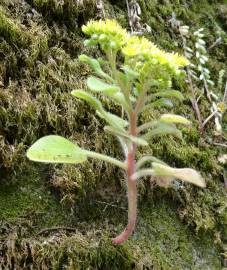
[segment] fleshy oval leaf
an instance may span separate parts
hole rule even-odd
[[[155,108],[165,107],[168,108],[173,108],[173,103],[168,99],[165,98],[161,98],[147,105],[148,107]]]
[[[163,114],[162,116],[161,114],[160,120],[161,122],[168,123],[182,124],[186,125],[190,125],[192,123],[189,120],[179,115],[171,114]]]
[[[121,128],[128,126],[128,122],[125,120],[111,113],[107,112],[104,110],[100,101],[92,95],[82,90],[75,90],[71,92],[72,95],[85,101],[90,105],[96,109],[96,112],[99,116],[100,117],[104,119],[110,124],[113,126],[115,126]]]
[[[113,101],[120,105],[127,111],[131,110],[130,109],[130,107],[124,96],[125,95],[121,92],[117,92],[117,93],[110,95],[106,95],[109,96],[110,96]]]
[[[115,123],[115,125],[119,126],[120,128],[124,128],[128,126],[129,124],[129,122],[114,114],[107,112],[106,115],[107,113],[107,118],[110,122]]]
[[[97,110],[101,110],[102,109],[102,105],[100,101],[90,94],[82,90],[73,90],[71,93],[72,95],[76,97],[84,100]]]
[[[129,81],[135,79],[139,77],[139,73],[135,71],[128,66],[122,66],[121,68],[124,72],[127,77],[127,78]]]
[[[172,135],[176,137],[177,138],[182,139],[182,132],[173,124],[172,123],[158,122],[154,128],[146,133],[144,136],[144,137],[146,140],[150,140],[152,138],[156,136]]]
[[[89,64],[96,73],[97,75],[106,79],[110,81],[113,81],[113,79],[107,74],[103,71],[100,65],[99,61],[84,54],[83,54],[79,56],[79,60],[85,63]]]
[[[154,94],[154,96],[158,97],[169,98],[176,98],[181,101],[185,100],[184,99],[184,97],[181,92],[180,92],[176,90],[168,90],[164,91],[161,91]]]
[[[41,138],[37,141],[28,149],[27,153],[27,157],[31,160],[39,162],[52,163],[71,163],[73,164],[85,162],[87,159],[87,157],[83,150],[75,144],[64,138],[60,136],[54,135],[50,135]]]
[[[113,127],[109,126],[105,126],[104,130],[110,133],[120,137],[125,138],[138,145],[145,146],[149,145],[148,144],[148,142],[144,139],[143,138],[134,136],[127,134],[127,132],[125,131],[114,129]]]
[[[170,167],[159,163],[153,162],[152,165],[153,172],[154,176],[174,177],[183,181],[191,183],[200,187],[206,187],[206,184],[204,180],[200,174],[196,170],[189,168],[181,168],[183,169],[172,168]]]
[[[102,92],[111,95],[116,93],[120,91],[120,88],[115,85],[109,84],[106,83],[99,79],[95,77],[89,77],[87,80],[87,85],[89,89],[95,92]]]

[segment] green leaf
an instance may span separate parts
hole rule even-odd
[[[93,107],[97,110],[99,111],[103,109],[102,106],[101,102],[93,96],[90,94],[82,90],[75,90],[71,92],[72,95],[76,97],[86,101],[87,102]]]
[[[162,116],[161,114],[160,120],[161,122],[168,123],[173,123],[180,124],[189,125],[192,123],[189,120],[179,115],[171,114],[163,114]]]
[[[31,160],[40,162],[53,163],[81,163],[87,160],[87,157],[83,150],[80,148],[75,144],[64,138],[60,136],[54,135],[50,135],[42,138],[37,141],[28,149],[27,153],[27,157]]]
[[[149,155],[144,155],[146,156],[142,156],[138,161],[136,164],[136,170],[137,170],[147,163],[150,162],[150,163],[153,162],[160,163],[164,165],[168,165],[166,163],[159,159],[153,156]]]
[[[173,107],[173,103],[168,99],[164,98],[161,98],[147,105],[147,107],[157,108],[162,107],[172,108]]]
[[[92,151],[84,150],[84,151],[88,158],[94,158],[100,160],[104,160],[102,161],[108,162],[121,168],[125,170],[127,169],[126,163],[123,161],[118,160],[114,158],[107,156],[103,154],[94,152]]]
[[[88,64],[89,64],[96,73],[98,75],[101,77],[102,77],[108,80],[113,82],[113,79],[107,74],[103,71],[98,60],[95,59],[87,56],[88,55],[83,54],[79,56],[79,60]]]
[[[155,97],[173,98],[177,98],[178,100],[183,101],[184,99],[184,97],[181,92],[174,90],[165,90],[167,91],[162,91],[154,94]]]
[[[129,123],[123,119],[111,113],[105,111],[102,106],[101,102],[92,95],[82,90],[75,90],[71,92],[72,95],[83,100],[87,102],[93,107],[96,109],[96,113],[102,118],[106,120],[110,125],[123,129],[124,127],[128,126]]]
[[[140,137],[131,136],[130,134],[129,138],[131,141],[138,145],[144,146],[148,146],[148,142],[144,139]]]
[[[107,119],[108,119],[112,122],[116,124],[114,125],[120,126],[118,127],[124,128],[128,126],[129,124],[129,122],[114,114],[107,112]]]
[[[115,102],[121,106],[127,111],[131,110],[130,109],[130,106],[126,100],[123,93],[120,90],[120,88],[114,85],[111,85],[106,83],[102,81],[97,78],[93,77],[89,77],[87,81],[87,84],[90,89],[90,90],[98,92],[100,92],[105,95],[109,97]]]
[[[145,140],[141,138],[130,135],[125,131],[117,130],[112,127],[108,126],[105,126],[104,129],[106,131],[117,136],[119,136],[125,138],[138,145],[145,146],[149,145],[147,144],[149,143]]]
[[[121,68],[124,72],[126,76],[128,81],[134,80],[135,79],[139,77],[139,73],[135,71],[128,66],[122,66]]]
[[[115,85],[108,84],[99,79],[95,77],[89,77],[87,80],[87,85],[90,90],[97,92],[101,92],[105,93],[109,95],[112,95],[120,91],[120,88]]]
[[[124,94],[120,92],[118,92],[112,95],[108,95],[108,94],[106,95],[111,97],[110,98],[118,104],[122,106],[126,111],[129,111],[130,110],[130,106],[126,100]]]
[[[182,134],[180,130],[176,128],[176,126],[174,124],[168,123],[157,122],[157,125],[151,130],[144,135],[144,137],[146,140],[150,140],[152,138],[156,136],[171,135],[172,135],[180,139],[182,139]]]
[[[123,119],[118,116],[111,113],[107,112],[103,110],[102,112],[96,111],[96,112],[99,116],[101,118],[105,119],[111,126],[116,127],[122,130],[123,129],[129,125],[128,121],[127,121]]]
[[[206,184],[204,180],[200,174],[196,171],[192,169],[188,168],[176,169],[178,168],[172,168],[170,167],[159,163],[153,162],[152,164],[153,174],[154,176],[158,176],[173,177],[196,185],[202,187],[206,187]]]

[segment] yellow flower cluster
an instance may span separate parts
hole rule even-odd
[[[97,43],[109,45],[111,47],[120,48],[125,45],[126,41],[129,36],[129,35],[125,29],[124,29],[114,20],[106,19],[108,20],[102,21],[104,20],[94,21],[92,20],[82,27],[82,30],[85,34],[90,35],[92,40]]]
[[[189,61],[185,58],[184,57],[177,54],[172,53],[168,53],[160,49],[151,42],[145,38],[143,37],[134,36],[129,38],[126,45],[122,48],[122,52],[125,56],[129,58],[138,57],[148,61],[150,60],[154,63],[156,64],[167,65],[175,71],[176,71],[181,67],[183,67],[189,65]]]
[[[129,57],[133,57],[141,55],[145,56],[148,55],[151,50],[157,50],[157,47],[150,42],[145,38],[143,37],[133,36],[129,38],[125,47],[123,47],[122,51],[124,55]]]
[[[145,62],[147,61],[156,64],[160,64],[160,66],[168,66],[173,72],[177,73],[179,68],[188,65],[189,63],[187,59],[177,54],[172,53],[168,53],[160,49],[147,39],[143,37],[132,36],[124,29],[114,20],[106,19],[108,20],[91,21],[86,25],[81,28],[83,32],[91,37],[87,44],[93,45],[100,44],[103,50],[110,48],[120,50],[127,59],[131,59],[136,58],[135,60],[141,60]]]

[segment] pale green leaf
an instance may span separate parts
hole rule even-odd
[[[120,88],[118,86],[111,84],[106,83],[99,79],[100,78],[93,77],[89,77],[87,80],[87,85],[89,89],[95,92],[101,92],[105,93],[109,95],[112,95],[120,91]]]
[[[120,105],[127,111],[131,110],[130,109],[130,106],[126,100],[124,94],[120,92],[118,92],[113,95],[111,95],[111,99]]]
[[[80,99],[84,100],[97,110],[99,111],[102,110],[102,105],[100,101],[90,94],[82,90],[75,90],[71,92],[72,95]]]
[[[113,82],[113,79],[107,74],[103,71],[98,60],[95,59],[87,56],[83,54],[79,56],[79,60],[86,63],[90,65],[96,73],[98,75],[101,77],[102,77],[108,80]]]
[[[64,138],[60,136],[54,135],[50,135],[42,138],[37,141],[28,149],[27,153],[27,157],[31,160],[40,162],[53,163],[71,163],[75,164],[77,163],[81,163],[87,160],[87,157],[83,150],[80,148],[75,144]]]
[[[124,74],[128,77],[127,78],[129,81],[134,79],[138,78],[139,74],[139,73],[135,71],[128,66],[122,66],[121,69],[126,73]]]
[[[127,121],[116,115],[111,113],[107,112],[108,119],[112,119],[110,120],[115,123],[119,126],[123,128],[127,127],[129,125],[128,121]]]
[[[171,108],[173,107],[173,103],[168,99],[164,98],[161,98],[147,105],[148,107],[155,108],[164,107]]]
[[[155,97],[173,98],[177,98],[178,100],[183,101],[184,99],[184,97],[181,92],[180,92],[176,90],[167,90],[165,91],[161,91],[154,94]]]
[[[182,134],[180,130],[176,128],[175,124],[158,122],[157,123],[153,129],[147,132],[144,136],[145,139],[149,141],[152,138],[158,136],[168,135],[172,135],[180,139],[182,139]]]
[[[196,171],[192,169],[188,168],[176,169],[178,168],[172,168],[170,167],[159,163],[153,162],[152,164],[153,174],[154,176],[158,176],[173,177],[181,180],[187,182],[194,184],[201,187],[205,187],[206,185],[205,181],[204,180],[200,174]]]
[[[125,131],[114,129],[113,127],[107,126],[103,129],[106,131],[117,136],[119,136],[123,138],[125,138],[138,145],[145,146],[149,145],[147,144],[149,143],[145,140],[139,137],[134,136],[130,135]]]
[[[114,114],[107,112],[104,110],[100,101],[90,94],[82,90],[75,90],[71,92],[72,95],[85,101],[89,103],[89,105],[90,105],[96,109],[96,112],[99,116],[100,117],[104,119],[112,126],[118,127],[121,128],[128,126],[128,122]]]
[[[144,146],[148,146],[148,142],[144,139],[140,137],[131,136],[130,134],[129,138],[132,142],[138,145]]]
[[[141,157],[136,164],[136,170],[140,169],[143,166],[147,163],[156,162],[156,163],[160,163],[164,165],[168,165],[166,163],[159,159],[153,156],[149,155],[144,155],[146,156]]]
[[[161,114],[160,120],[161,122],[168,123],[182,124],[186,125],[190,125],[192,123],[189,120],[179,115],[171,114],[163,114],[162,116]]]
[[[112,126],[118,127],[118,128],[122,129],[128,126],[129,125],[128,121],[125,120],[116,115],[113,114],[105,111],[104,110],[101,112],[97,111],[97,113],[100,117],[104,119]]]

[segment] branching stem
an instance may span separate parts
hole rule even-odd
[[[88,157],[97,159],[105,161],[115,165],[125,170],[127,169],[127,167],[126,163],[123,162],[111,157],[107,156],[103,154],[97,153],[92,151],[84,150],[85,153]]]
[[[113,240],[113,244],[120,244],[127,240],[132,234],[135,228],[136,223],[137,209],[137,186],[136,181],[132,180],[132,176],[135,172],[135,162],[136,148],[136,144],[132,143],[129,147],[127,158],[127,175],[128,197],[128,223],[126,227],[122,233],[115,238]],[[130,135],[135,136],[137,135],[137,114],[133,111],[130,116]]]

